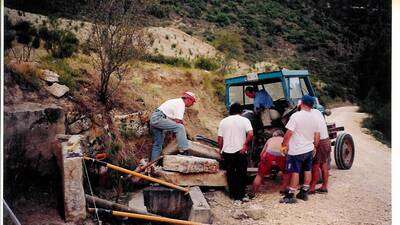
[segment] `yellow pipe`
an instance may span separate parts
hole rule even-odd
[[[148,215],[133,213],[120,211],[108,210],[102,209],[88,208],[88,211],[92,213],[96,211],[97,210],[100,212],[104,212],[112,214],[113,216],[126,217],[151,221],[162,222],[175,224],[180,225],[209,225],[197,222],[181,220],[169,218],[165,217]]]
[[[159,222],[163,222],[175,224],[180,225],[203,225],[205,224],[201,223],[189,221],[174,219],[169,218],[165,217],[161,217],[145,215],[133,213],[129,213],[120,211],[112,211],[112,215],[116,216],[133,218]]]
[[[111,169],[113,169],[119,171],[123,173],[130,174],[134,176],[139,177],[146,180],[161,184],[168,187],[180,190],[187,193],[190,191],[188,189],[159,179],[144,175],[140,173],[133,171],[111,164],[99,161],[96,160],[85,156],[82,157],[86,160],[95,161],[96,161],[101,163],[107,167]]]

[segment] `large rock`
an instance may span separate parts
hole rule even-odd
[[[221,170],[216,173],[203,173],[189,174],[185,174],[177,172],[166,171],[161,169],[157,169],[159,170],[155,170],[155,175],[159,177],[159,178],[168,182],[173,183],[180,186],[200,186],[219,187],[223,187],[227,186],[226,172]]]
[[[199,222],[200,223],[211,224],[212,222],[211,220],[212,216],[211,209],[205,198],[203,194],[198,186],[194,187],[191,187],[189,191],[190,201],[191,199],[192,205],[191,210],[189,216],[189,221]]]
[[[61,142],[62,150],[62,160],[61,164],[63,193],[64,201],[64,210],[65,220],[68,222],[82,222],[86,217],[86,208],[85,195],[83,187],[83,176],[82,159],[79,155],[83,153],[82,148],[82,144],[84,137],[80,135],[72,135],[67,142]]]
[[[138,113],[134,113],[123,115],[115,115],[113,118],[113,122],[115,125],[119,130],[122,136],[126,138],[134,138],[132,137],[138,138],[143,136],[149,133],[149,129],[147,124],[147,120],[146,120],[141,112],[136,112]]]
[[[54,83],[59,81],[59,75],[56,73],[52,71],[48,70],[44,70],[42,74],[41,79],[45,81],[50,83]]]
[[[201,157],[219,160],[223,159],[222,158],[220,152],[217,148],[214,148],[210,146],[197,142],[189,141],[189,150],[188,150],[190,155]]]
[[[71,124],[68,125],[68,133],[73,134],[79,134],[85,131],[89,130],[92,125],[90,118],[86,117],[82,117],[82,118],[76,121]]]
[[[189,145],[189,147],[188,151],[190,155],[206,158],[221,160],[222,158],[220,153],[218,149],[209,146],[198,142],[188,141]],[[178,141],[174,140],[166,146],[163,150],[162,154],[165,155],[170,155],[178,153],[178,147],[177,142]]]
[[[204,172],[211,173],[215,173],[219,171],[219,164],[217,160],[191,156],[173,155],[165,155],[163,159],[163,168],[164,170],[173,171],[184,173],[200,173]]]
[[[51,173],[54,171],[52,159],[54,150],[53,145],[56,134],[65,133],[65,126],[64,122],[65,118],[62,108],[53,104],[47,105],[26,102],[18,105],[9,106],[5,106],[4,113],[4,159],[8,166],[12,166],[13,162],[17,164],[17,161],[24,160],[24,167],[33,168],[41,174],[45,175]]]
[[[244,211],[248,217],[253,218],[251,219],[257,220],[263,218],[266,212],[266,210],[262,207],[258,205],[250,205],[249,207],[244,210]]]
[[[53,83],[51,86],[47,86],[44,88],[54,96],[58,98],[59,98],[65,95],[69,90],[69,88],[65,85],[61,85],[57,83]]]

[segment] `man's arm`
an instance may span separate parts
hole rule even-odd
[[[317,149],[318,144],[319,146],[320,138],[320,133],[319,132],[315,132],[314,135],[314,145]]]
[[[241,148],[240,153],[244,154],[245,153],[247,152],[249,144],[253,138],[253,131],[251,130],[252,131],[248,131],[246,134],[246,139],[242,149]]]
[[[218,147],[222,152],[223,144],[223,137],[222,136],[218,136]]]
[[[182,124],[183,124],[183,120],[177,119],[171,119],[177,123]]]
[[[284,137],[282,145],[283,146],[287,147],[290,139],[292,137],[293,133],[294,132],[288,129],[285,134]]]

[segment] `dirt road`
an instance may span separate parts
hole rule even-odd
[[[335,121],[338,126],[345,126],[346,131],[352,135],[355,143],[356,154],[353,166],[350,170],[338,170],[333,159],[330,179],[329,194],[325,195],[320,194],[312,195],[307,202],[301,201],[297,204],[287,205],[278,203],[280,196],[276,189],[277,185],[267,180],[266,185],[262,187],[262,193],[253,200],[238,206],[233,205],[233,203],[222,191],[208,192],[206,196],[212,208],[214,215],[214,224],[242,224],[338,224],[342,225],[349,224],[391,224],[391,149],[377,141],[370,135],[363,133],[360,123],[367,114],[357,113],[357,107],[350,106],[333,109],[331,116],[326,119],[331,122]],[[261,208],[265,217],[257,220],[246,217],[244,211],[253,208]]]

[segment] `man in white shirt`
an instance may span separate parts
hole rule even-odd
[[[331,151],[331,144],[326,123],[324,118],[322,114],[319,110],[315,109],[311,109],[311,111],[317,119],[319,125],[320,139],[321,139],[318,144],[316,153],[313,161],[312,176],[312,180],[310,186],[310,194],[314,194],[315,192],[320,193],[327,193],[328,191],[327,187],[328,183],[329,174],[328,161]],[[322,174],[323,182],[321,187],[316,190],[315,191],[315,187],[319,179],[319,171],[321,168]]]
[[[163,131],[171,131],[175,133],[177,139],[179,152],[184,153],[188,148],[188,142],[186,133],[185,128],[183,124],[183,120],[185,109],[185,107],[189,107],[193,105],[196,101],[196,97],[194,93],[190,92],[185,92],[181,98],[172,99],[168,100],[159,106],[152,115],[150,119],[150,127],[153,137],[154,142],[152,148],[151,156],[151,160],[155,160],[161,153],[165,135]]]
[[[291,178],[289,188],[284,197],[280,202],[283,203],[295,203],[296,201],[294,194],[298,187],[299,181],[299,174],[303,169],[304,173],[304,183],[296,197],[303,200],[308,200],[308,192],[310,188],[311,175],[313,151],[318,144],[320,138],[318,121],[317,120],[311,111],[314,103],[314,98],[308,95],[302,97],[301,111],[294,113],[290,118],[286,126],[287,130],[284,137],[282,148],[288,148],[288,153],[286,161],[286,171],[291,174]]]
[[[221,151],[227,173],[227,178],[230,197],[236,200],[243,200],[245,196],[245,192],[247,171],[247,152],[250,143],[253,137],[253,129],[249,119],[241,116],[244,107],[238,103],[233,103],[230,107],[229,112],[230,116],[226,117],[220,122],[218,130],[218,144]]]

